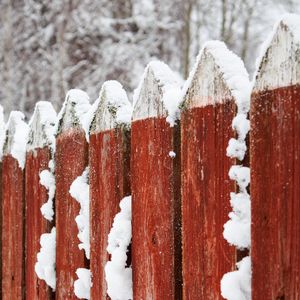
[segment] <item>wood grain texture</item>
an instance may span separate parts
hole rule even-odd
[[[96,300],[110,298],[106,295],[107,287],[104,270],[106,262],[110,259],[106,250],[108,243],[108,237],[115,215],[120,211],[119,204],[123,197],[130,195],[130,133],[127,129],[118,127],[114,129],[108,130],[90,135],[89,157],[90,165],[90,195],[91,199],[90,204],[90,231],[91,237],[90,242],[91,246],[90,263],[93,276],[93,285],[91,288],[91,299]]]
[[[27,152],[25,170],[25,221],[26,250],[25,255],[26,259],[25,263],[26,269],[25,275],[26,291],[26,299],[43,299],[47,300],[53,297],[51,288],[42,280],[38,278],[35,272],[35,266],[37,259],[37,254],[40,250],[40,240],[41,234],[50,232],[50,222],[43,217],[40,210],[41,206],[48,200],[48,193],[45,187],[40,184],[40,179],[39,175],[41,171],[48,169],[48,165],[50,158],[50,150],[47,146],[43,148],[40,148]]]
[[[252,262],[252,300],[263,299],[267,300],[276,299],[300,299],[300,176],[300,86],[292,86],[253,94],[251,104],[251,133],[250,140],[251,162],[251,182],[252,246],[251,250]]]
[[[2,222],[2,292],[3,290],[2,299],[24,299],[25,295],[24,280],[24,207],[24,182],[23,171],[19,166],[18,161],[9,154],[3,156],[2,165]]]
[[[70,196],[69,190],[72,183],[77,177],[81,175],[88,163],[88,145],[85,138],[85,134],[83,130],[78,128],[69,128],[59,134],[56,140],[55,166],[56,184],[56,207],[55,211],[56,219],[56,274],[57,278],[56,285],[56,299],[62,300],[65,299],[77,299],[74,293],[74,282],[77,278],[76,272],[77,268],[87,267],[84,251],[78,249],[79,242],[77,225],[74,218],[79,214],[80,206],[78,202]]]
[[[150,118],[132,122],[131,142],[132,201],[132,257],[133,279],[133,299],[182,299],[181,258],[181,245],[180,230],[181,226],[180,197],[180,139],[179,126],[171,128],[164,118]],[[170,150],[176,153],[175,159],[169,156]]]
[[[235,183],[229,179],[228,172],[234,161],[226,156],[226,149],[230,138],[234,136],[231,124],[236,110],[234,101],[220,101],[216,104],[193,108],[183,111],[181,118],[181,137],[182,199],[182,221],[183,265],[183,299],[215,300],[221,299],[220,282],[224,274],[235,269],[236,257],[236,251],[234,246],[230,246],[223,236],[223,226],[228,219],[228,214],[231,210],[229,199],[230,192],[235,191]]]

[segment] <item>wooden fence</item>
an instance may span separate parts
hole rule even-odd
[[[89,289],[90,299],[108,299],[105,266],[111,258],[107,251],[109,233],[122,198],[132,195],[132,241],[127,254],[127,266],[132,266],[132,290],[134,299],[223,299],[221,294],[229,300],[238,299],[228,295],[221,285],[221,280],[226,273],[238,275],[237,262],[250,253],[252,280],[250,293],[236,283],[245,299],[300,299],[300,46],[299,21],[290,16],[279,23],[263,52],[253,85],[249,82],[242,62],[220,42],[207,43],[201,51],[189,79],[181,90],[172,71],[163,63],[153,62],[148,65],[138,88],[135,92],[133,110],[121,85],[113,80],[103,85],[98,99],[91,107],[87,94],[78,90],[69,90],[64,104],[57,118],[50,103],[38,103],[28,128],[21,112],[12,112],[6,127],[0,176],[1,195],[2,299],[75,299],[74,284],[77,279],[76,270],[80,268],[90,269],[92,285]],[[243,167],[251,169],[251,241],[242,246],[237,242],[227,242],[223,236],[223,227],[228,220],[241,215],[230,201],[230,193],[250,193],[244,178],[233,171]],[[81,173],[89,166],[89,208],[90,254],[79,249],[77,216],[83,208],[70,194],[70,186]],[[50,232],[54,225],[56,229],[56,286],[55,291],[37,276],[36,266],[41,234]],[[49,186],[43,185],[40,176],[45,169],[55,174],[56,190],[53,204],[54,216],[44,218],[39,208],[50,199]],[[250,139],[243,136],[242,128],[232,123],[236,116],[250,117]],[[234,145],[227,149],[230,139]]]

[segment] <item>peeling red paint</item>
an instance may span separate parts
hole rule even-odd
[[[91,236],[90,244],[91,248],[91,271],[93,275],[93,285],[91,288],[91,299],[97,300],[109,298],[106,294],[107,288],[104,269],[109,257],[106,250],[107,247],[108,237],[115,215],[120,211],[119,204],[122,198],[130,194],[130,132],[118,128],[90,135],[89,157],[90,161],[90,194],[91,198],[90,207],[90,222],[91,226],[90,230]]]
[[[17,160],[8,154],[3,157],[2,166],[3,175],[2,180],[2,221],[3,219],[2,228],[2,291],[6,291],[2,294],[2,299],[23,299],[25,290],[24,287],[24,206],[24,181],[23,172],[19,165]]]
[[[56,285],[56,299],[62,300],[65,299],[77,299],[74,293],[74,282],[77,278],[76,272],[77,268],[86,267],[85,255],[83,250],[79,250],[78,245],[80,242],[77,236],[78,230],[75,218],[79,213],[80,207],[79,203],[69,195],[69,190],[72,183],[77,177],[81,175],[87,165],[88,159],[88,145],[85,138],[85,134],[83,130],[75,128],[76,129],[69,129],[59,134],[56,140],[55,166],[56,184],[56,196],[55,200],[56,208],[55,212],[56,216],[56,274],[57,278]]]
[[[48,198],[48,193],[45,187],[40,184],[40,179],[39,175],[41,171],[48,169],[48,165],[50,158],[50,150],[48,147],[44,147],[27,152],[25,170],[25,219],[26,252],[25,255],[26,259],[25,263],[26,267],[25,277],[26,289],[26,299],[52,299],[52,292],[50,287],[48,287],[46,283],[38,278],[35,272],[35,264],[37,260],[37,254],[40,250],[40,238],[41,234],[46,233],[50,231],[50,222],[45,219],[42,215],[40,209],[43,204],[47,202]]]
[[[171,128],[164,118],[150,118],[132,122],[131,147],[132,197],[132,256],[133,278],[133,299],[182,299],[181,288],[181,260],[180,219],[180,138],[179,127]],[[175,159],[169,156],[170,150],[176,153]]]
[[[251,133],[250,140],[251,162],[251,201],[252,223],[251,231],[252,245],[251,251],[252,263],[252,299],[300,299],[300,176],[300,86],[293,86],[253,94],[251,104]]]
[[[189,109],[183,112],[181,118],[181,131],[182,137],[181,141],[182,195],[182,232],[183,254],[183,299],[215,300],[221,299],[220,282],[224,274],[235,269],[236,257],[236,251],[234,246],[230,246],[223,236],[223,225],[228,221],[228,214],[231,210],[229,199],[230,192],[235,191],[235,183],[229,179],[228,172],[234,161],[226,156],[226,149],[230,138],[235,136],[231,126],[236,110],[234,101],[225,101],[224,103]]]

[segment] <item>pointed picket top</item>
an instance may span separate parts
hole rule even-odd
[[[257,61],[257,70],[254,77],[254,87],[253,91],[255,92],[273,89],[293,85],[300,84],[300,61],[299,57],[300,49],[300,15],[292,14],[287,14],[275,25],[273,31],[263,45],[261,50],[261,54]]]
[[[28,140],[29,126],[24,122],[25,117],[23,113],[19,111],[11,111],[6,127],[6,134],[3,151],[4,156],[9,154],[17,160],[20,168],[23,169],[25,164],[26,145]]]
[[[133,121],[155,117],[167,117],[167,121],[173,126],[179,114],[179,109],[178,109],[180,98],[180,83],[175,74],[165,63],[158,61],[153,61],[148,64],[138,87],[134,93],[133,106],[134,104],[133,115]]]
[[[218,41],[211,41],[206,43],[199,53],[195,64],[183,88],[182,97],[183,97],[183,101],[181,105],[185,108],[202,107],[208,105],[212,105],[223,102],[226,99],[234,99],[239,107],[239,111],[242,112],[249,110],[250,94],[250,87],[249,76],[241,59],[226,47],[225,43]]]
[[[4,143],[5,139],[6,133],[4,118],[3,108],[0,104],[0,161],[2,160],[3,150]]]
[[[129,126],[131,121],[132,113],[132,106],[127,97],[127,95],[121,84],[117,81],[112,80],[110,81],[106,81],[102,86],[98,99],[93,105],[92,119],[90,127],[90,134],[94,134],[100,132],[106,131],[122,125]]]
[[[57,115],[51,103],[46,101],[40,101],[36,103],[33,115],[29,123],[29,134],[27,147],[27,151],[33,150],[38,148],[42,148],[46,146],[50,146],[50,148],[54,150],[55,144],[55,127],[57,119],[56,120]]]
[[[66,95],[65,101],[60,112],[59,111],[56,132],[57,135],[71,128],[81,128],[86,130],[85,125],[85,120],[87,113],[91,107],[87,93],[79,89],[70,89]]]

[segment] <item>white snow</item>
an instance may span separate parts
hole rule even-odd
[[[217,75],[217,77],[221,75],[235,100],[237,104],[239,113],[248,112],[250,105],[250,101],[251,85],[249,81],[249,76],[245,68],[242,60],[225,46],[224,42],[219,41],[209,41],[204,44],[197,57],[196,62],[187,80],[186,81],[182,90],[181,101],[185,100],[193,81],[199,79],[197,76],[198,69],[207,64],[207,60],[205,58],[210,55],[213,59],[217,68],[221,71]],[[201,92],[206,93],[210,90],[208,86],[205,87],[201,86],[202,90]],[[211,68],[210,73],[215,72]],[[212,97],[213,95],[213,90],[211,95],[206,95]],[[221,99],[214,99],[220,102]],[[210,97],[206,97],[207,102]]]
[[[251,224],[251,218],[250,199],[249,195],[244,193],[233,193],[233,191],[230,195],[231,200],[230,201],[233,211],[229,213],[230,220],[224,225],[224,230],[223,235],[226,240],[231,244],[235,246],[240,249],[250,248],[251,244],[251,238],[250,234]]]
[[[132,291],[132,268],[126,266],[128,246],[130,245],[132,233],[131,226],[131,195],[122,199],[120,203],[121,211],[116,215],[110,232],[108,236],[108,244],[107,251],[111,256],[111,261],[106,262],[105,271],[106,281],[108,286],[107,292],[112,300],[128,300],[133,298]]]
[[[238,270],[236,271],[230,272],[224,275],[221,281],[221,293],[224,298],[228,300],[251,300],[251,261],[249,256],[244,258],[239,262],[237,264]]]
[[[56,273],[55,269],[56,253],[56,227],[52,227],[51,233],[46,233],[41,235],[40,241],[41,247],[40,251],[37,255],[37,261],[35,265],[35,271],[37,275],[40,279],[45,280],[48,286],[55,290],[56,286]]]
[[[27,145],[27,151],[33,150],[37,148],[42,148],[49,145],[54,153],[55,149],[55,133],[57,120],[57,116],[55,111],[51,103],[46,101],[40,101],[36,103],[34,112],[29,124],[30,129],[29,134],[29,141]]]
[[[3,152],[3,148],[5,140],[5,126],[4,117],[3,108],[0,104],[0,161],[2,161]]]
[[[74,292],[76,296],[80,299],[90,299],[90,288],[92,284],[91,281],[91,273],[89,269],[82,268],[78,268],[76,271],[78,278],[74,283]]]
[[[11,154],[18,162],[19,167],[23,170],[25,165],[26,151],[26,147],[28,139],[29,127],[24,121],[25,116],[22,112],[16,111],[11,111],[6,127],[6,136],[7,134],[6,141],[4,147],[4,155]]]
[[[46,203],[44,203],[40,209],[43,216],[43,217],[49,221],[53,220],[54,213],[53,206],[53,201],[55,194],[56,186],[55,181],[55,177],[53,173],[53,171],[49,170],[46,169],[41,172],[39,176],[40,176],[40,184],[44,186],[47,189],[48,193],[48,199]],[[52,163],[49,162],[50,167]]]
[[[81,243],[79,245],[79,250],[83,249],[87,258],[90,258],[90,240],[89,231],[90,233],[89,226],[89,185],[88,180],[89,172],[89,168],[87,167],[82,174],[82,175],[77,177],[73,182],[70,187],[69,192],[74,199],[79,202],[80,206],[80,210],[79,214],[75,219],[79,230],[78,237]]]
[[[227,149],[227,156],[232,157],[238,158],[239,160],[243,160],[244,157],[247,149],[246,143],[245,141],[241,141],[237,139],[233,138],[232,137],[229,141],[229,143]]]
[[[229,175],[230,179],[235,180],[237,183],[240,189],[240,191],[246,194],[247,193],[246,189],[250,182],[250,168],[248,167],[244,167],[240,165],[235,165],[231,167],[229,171]]]
[[[169,155],[171,158],[175,158],[176,157],[176,153],[174,151],[170,151],[169,154]]]
[[[159,113],[166,117],[167,122],[173,127],[180,116],[179,106],[181,99],[180,81],[174,72],[164,63],[160,61],[152,61],[147,66],[140,82],[136,90],[134,91],[133,100],[134,111],[133,116],[133,120],[137,120],[152,117],[156,117],[160,116]],[[151,93],[151,97],[147,92],[147,89],[151,89],[157,84],[159,91],[159,95],[154,95],[155,91]],[[155,101],[160,101],[162,105],[162,109],[156,106]]]
[[[129,126],[130,126],[133,108],[127,97],[126,92],[123,87],[119,82],[114,80],[104,82],[102,86],[99,97],[92,106],[90,110],[86,119],[86,128],[92,129],[93,133],[102,131],[109,130],[123,124]]]
[[[58,132],[62,122],[65,129],[71,126],[73,121],[71,116],[74,115],[76,120],[79,124],[85,131],[86,135],[88,135],[87,129],[85,125],[86,123],[86,118],[91,106],[89,102],[89,97],[86,92],[79,89],[72,89],[67,92],[65,100],[57,118],[58,118],[56,132]]]

